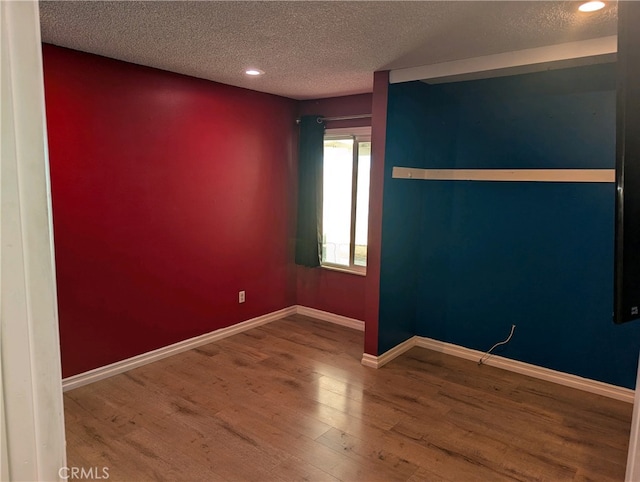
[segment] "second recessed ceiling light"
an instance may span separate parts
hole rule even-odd
[[[590,1],[580,5],[579,10],[583,12],[591,12],[596,11],[602,9],[605,5],[605,3],[601,1]]]

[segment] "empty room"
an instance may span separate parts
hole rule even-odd
[[[333,481],[640,480],[640,412],[636,388],[640,342],[640,35],[640,4],[629,2],[515,1],[462,2],[312,1],[105,1],[2,2],[2,69],[1,354],[2,480]]]

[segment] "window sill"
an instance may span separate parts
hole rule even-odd
[[[350,269],[350,268],[331,265],[323,264],[319,267],[332,271],[335,271],[347,274],[359,276],[366,277],[366,267],[361,270]]]

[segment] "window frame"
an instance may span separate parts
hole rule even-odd
[[[360,142],[371,142],[371,126],[365,126],[363,127],[341,128],[326,129],[325,132],[323,142],[329,140],[354,139],[352,166],[351,195],[351,212],[350,235],[349,260],[349,266],[323,261],[321,251],[321,267],[330,270],[338,271],[362,276],[366,276],[367,266],[362,266],[354,264],[356,243],[355,244],[356,226],[357,197],[359,158]],[[321,233],[324,234],[324,229],[321,218]],[[320,249],[325,252],[324,241]],[[368,252],[368,238],[367,240],[367,254]],[[367,220],[367,229],[368,227],[368,218]]]

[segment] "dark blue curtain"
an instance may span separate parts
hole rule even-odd
[[[309,267],[316,267],[320,265],[322,235],[321,230],[323,175],[323,152],[324,126],[321,116],[314,115],[312,116],[303,116],[300,121],[298,177],[298,199],[296,245],[295,260],[296,264]]]

